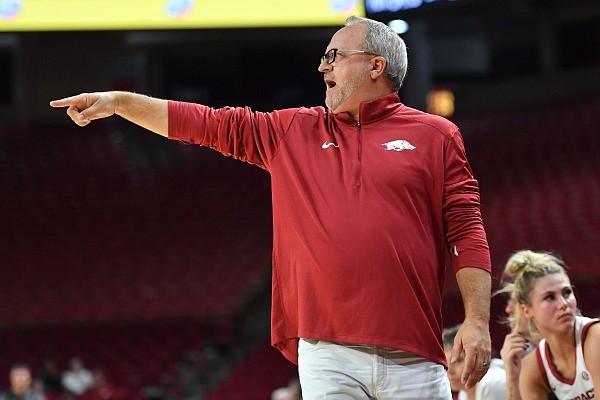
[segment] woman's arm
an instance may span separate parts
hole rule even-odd
[[[592,381],[594,384],[594,390],[596,386],[600,386],[600,323],[596,323],[589,327],[583,346],[584,360],[587,368],[592,377]]]
[[[521,397],[516,399],[537,400],[547,400],[548,395],[550,392],[542,376],[538,363],[536,352],[532,352],[523,358],[519,382],[519,391]]]

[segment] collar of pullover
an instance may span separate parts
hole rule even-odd
[[[395,92],[371,101],[360,103],[359,120],[360,124],[366,124],[377,121],[389,115],[402,106],[398,93]],[[344,124],[355,125],[356,121],[347,113],[340,113],[334,117]]]

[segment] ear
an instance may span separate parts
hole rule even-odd
[[[384,57],[380,56],[377,56],[372,59],[371,79],[376,80],[381,77],[383,77],[385,70],[387,66],[387,61]]]
[[[524,304],[521,304],[520,307],[521,315],[522,315],[529,320],[533,319],[532,318],[532,311],[530,307]]]

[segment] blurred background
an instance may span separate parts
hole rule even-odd
[[[49,399],[69,398],[59,384],[73,357],[79,357],[87,369],[103,371],[114,399],[267,399],[296,376],[296,368],[269,346],[270,261],[272,240],[269,177],[266,172],[199,147],[180,144],[152,135],[118,118],[99,121],[84,129],[75,127],[63,112],[47,106],[50,100],[82,92],[118,89],[215,106],[249,106],[258,111],[324,104],[324,85],[316,66],[331,37],[349,14],[367,16],[392,25],[408,44],[409,72],[399,97],[407,105],[445,116],[460,126],[472,167],[480,183],[484,220],[491,248],[495,289],[509,254],[523,248],[551,251],[566,260],[583,315],[600,315],[600,262],[595,251],[600,241],[600,2],[593,0],[305,0],[301,1],[133,0],[1,0],[0,9],[0,390],[7,389],[10,366],[17,361],[27,363]],[[450,267],[445,290],[444,326],[451,326],[462,321],[462,302]],[[498,322],[504,317],[505,297],[493,298],[491,324],[494,350],[499,351],[508,328]]]

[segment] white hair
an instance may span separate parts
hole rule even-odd
[[[408,67],[408,61],[406,45],[399,35],[386,25],[378,21],[366,18],[354,16],[350,16],[345,22],[345,26],[360,24],[366,25],[367,29],[364,40],[364,50],[377,54],[385,58],[387,62],[387,66],[384,74],[392,90],[397,91],[401,86],[406,75]]]

